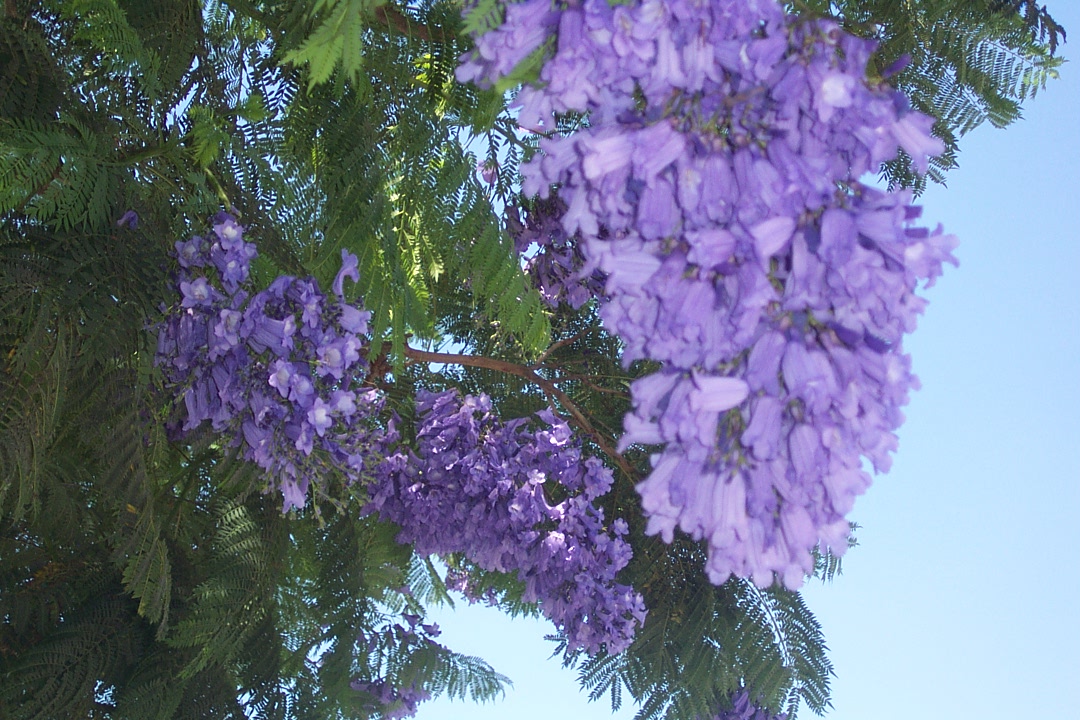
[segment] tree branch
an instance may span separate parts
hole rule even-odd
[[[420,39],[429,42],[437,42],[441,44],[446,44],[450,41],[443,28],[438,27],[433,29],[426,25],[415,21],[407,16],[391,3],[387,3],[376,8],[374,12],[375,18],[390,29],[394,30],[407,37]]]
[[[416,349],[405,345],[405,358],[419,362],[429,362],[477,367],[493,370],[523,378],[539,386],[548,398],[548,403],[554,407],[556,400],[569,415],[569,421],[592,439],[595,444],[621,469],[630,481],[637,480],[637,474],[629,463],[615,448],[604,434],[599,431],[568,395],[557,387],[554,382],[542,377],[532,368],[512,362],[481,356],[431,352]]]
[[[57,164],[50,177],[36,188],[22,200],[18,206],[14,208],[14,214],[20,215],[30,201],[46,192],[51,184],[55,181],[59,180],[63,170],[63,162],[61,159]]]
[[[603,377],[605,376],[588,375],[584,375],[572,373],[562,373],[560,377],[556,382],[571,381],[576,381],[582,383],[596,392],[622,396],[626,396],[624,391],[604,387],[591,380],[595,377]]]
[[[552,344],[540,354],[530,369],[538,369],[549,356],[559,348],[564,347],[575,342],[583,337],[590,332],[593,328],[587,328],[572,336],[558,341]]]

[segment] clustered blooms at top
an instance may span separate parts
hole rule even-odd
[[[416,714],[419,704],[431,698],[430,692],[419,686],[415,685],[399,688],[386,679],[382,678],[371,682],[355,680],[349,684],[352,689],[369,695],[378,702],[378,708],[382,713],[381,717],[385,720],[398,720],[402,718],[412,717]]]
[[[365,710],[378,710],[384,720],[392,720],[414,716],[420,703],[431,698],[431,693],[414,682],[403,686],[395,682],[389,661],[389,648],[412,651],[439,645],[434,640],[440,633],[438,624],[422,624],[420,616],[406,612],[401,615],[408,624],[407,628],[400,623],[389,624],[380,632],[362,633],[357,639],[357,643],[366,643],[367,667],[378,675],[369,681],[359,677],[350,683],[351,689],[369,696],[374,703],[365,703]],[[410,594],[408,587],[401,589]]]
[[[361,354],[370,313],[344,302],[343,279],[359,280],[356,256],[343,252],[343,265],[333,285],[336,300],[323,295],[314,280],[280,276],[265,290],[251,294],[250,264],[257,254],[254,245],[243,240],[243,229],[232,216],[221,212],[215,219],[212,236],[176,242],[181,301],[166,311],[166,319],[159,329],[157,359],[167,382],[184,400],[186,414],[180,432],[190,432],[205,421],[242,448],[242,457],[266,470],[269,487],[282,491],[285,511],[304,506],[308,488],[333,466],[358,476],[364,470],[373,448],[379,446],[381,433],[365,422],[381,408],[382,400],[374,389],[362,387],[368,366]]]
[[[206,422],[241,450],[241,456],[265,469],[269,488],[282,491],[285,511],[304,506],[308,489],[333,472],[352,482],[364,477],[371,500],[362,513],[376,513],[402,526],[399,542],[412,543],[419,554],[460,552],[481,568],[516,573],[526,586],[525,602],[539,602],[544,613],[567,632],[572,648],[616,653],[628,646],[645,613],[640,594],[613,580],[631,557],[624,520],[605,526],[603,510],[592,503],[612,486],[612,474],[595,457],[584,458],[567,425],[549,412],[538,415],[546,427],[532,431],[524,418],[503,424],[491,412],[490,399],[420,393],[416,399],[420,421],[417,452],[402,450],[394,422],[382,423],[376,416],[384,405],[380,392],[366,386],[368,312],[344,302],[343,279],[358,280],[357,258],[346,252],[333,286],[336,301],[323,296],[314,280],[280,276],[265,290],[251,293],[250,264],[257,254],[234,218],[222,212],[215,220],[212,237],[176,242],[181,300],[168,310],[159,330],[157,360],[169,389],[183,398],[184,418],[177,431],[182,436]],[[413,707],[419,695],[373,685],[373,693],[395,707]],[[551,505],[543,494],[548,480],[562,500]]]
[[[530,0],[507,6],[504,25],[480,37],[457,71],[459,80],[490,84],[550,39],[553,47],[536,84],[518,94],[520,127],[545,134],[538,154],[522,168],[523,191],[563,202],[562,230],[582,237],[585,275],[597,268],[608,274],[601,313],[607,327],[624,341],[624,363],[644,358],[662,362],[662,370],[634,382],[622,444],[664,445],[639,489],[651,532],[670,541],[676,526],[708,544],[707,574],[717,584],[734,575],[796,588],[813,569],[815,546],[843,554],[850,528],[844,516],[871,481],[861,464],[865,456],[878,471],[887,471],[909,389],[918,386],[900,344],[926,303],[914,294],[919,281],[934,281],[956,240],[911,224],[920,215],[907,192],[882,192],[858,181],[903,150],[921,171],[943,145],[930,135],[931,119],[910,110],[902,94],[865,78],[873,43],[845,34],[831,21],[786,16],[776,0],[649,0],[613,5],[604,0]],[[588,127],[568,135],[555,133],[557,113],[587,113]]]
[[[526,213],[523,222],[519,208],[513,207],[507,209],[507,225],[517,253],[528,258],[524,268],[546,304],[553,309],[564,303],[577,310],[590,299],[601,295],[604,283],[603,273],[597,269],[587,274],[582,274],[585,263],[578,241],[571,239],[562,226],[561,217],[566,208],[555,198],[537,201]]]
[[[718,713],[712,720],[786,720],[787,714],[775,715],[764,708],[758,706],[750,700],[749,692],[744,689],[731,698],[731,707]]]
[[[461,398],[454,390],[437,394],[422,392],[417,395],[418,427],[415,451],[399,451],[381,464],[366,512],[375,512],[403,527],[398,540],[412,544],[420,554],[462,553],[479,568],[516,574],[525,586],[524,601],[539,603],[542,612],[566,632],[570,650],[582,649],[594,654],[604,646],[613,655],[627,648],[645,615],[642,596],[614,579],[631,557],[625,520],[617,519],[606,529],[603,510],[593,503],[612,486],[612,474],[596,457],[583,458],[569,427],[549,410],[537,414],[540,424],[534,429],[526,418],[502,423],[493,413],[487,396]]]

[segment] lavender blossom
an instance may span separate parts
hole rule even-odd
[[[523,419],[502,424],[491,412],[490,399],[448,392],[437,394],[422,392],[417,395],[418,426],[416,451],[398,451],[379,466],[366,510],[401,526],[400,542],[412,544],[420,554],[460,553],[482,569],[515,573],[525,586],[524,601],[538,603],[541,611],[567,633],[570,650],[582,648],[594,654],[604,647],[612,654],[625,650],[645,615],[641,595],[614,579],[631,557],[625,521],[605,523],[604,512],[592,503],[612,485],[611,473],[595,458],[584,458],[567,425],[550,412],[540,413],[535,431]],[[565,500],[552,504],[544,488],[561,486]],[[470,594],[467,578],[459,575],[447,580]]]
[[[558,18],[558,14],[553,9],[551,0],[526,0],[518,3],[508,3],[505,9],[505,22],[500,28],[476,38],[476,48],[457,70],[457,79],[461,82],[474,80],[485,86],[490,86],[493,79],[509,74],[519,63],[541,46],[548,36],[551,28]]]
[[[519,208],[508,209],[508,223],[517,253],[528,258],[524,268],[546,304],[554,309],[562,302],[576,310],[590,299],[601,295],[603,286],[603,274],[593,267],[587,267],[580,248],[580,239],[571,239],[558,221],[564,209],[557,201],[539,201],[525,216],[523,222]]]
[[[214,253],[229,253],[246,263],[256,252],[243,239],[243,228],[226,215],[214,227],[218,241],[177,243],[182,300],[169,309],[159,331],[157,360],[168,389],[184,400],[181,436],[207,421],[249,460],[265,470],[268,487],[281,493],[285,510],[304,507],[309,490],[321,487],[328,472],[337,472],[348,482],[365,481],[371,500],[362,513],[377,513],[403,527],[399,539],[421,554],[461,552],[481,568],[515,573],[526,585],[525,601],[539,603],[542,611],[568,633],[572,649],[622,651],[646,615],[640,595],[614,578],[630,559],[626,522],[618,520],[606,526],[603,511],[592,503],[611,488],[612,475],[596,458],[583,458],[568,426],[549,412],[539,414],[539,427],[532,431],[524,419],[502,424],[490,411],[490,399],[421,393],[417,399],[421,422],[416,453],[401,447],[393,423],[380,425],[381,394],[363,386],[367,370],[363,350],[369,313],[342,302],[342,280],[357,277],[357,258],[346,253],[334,285],[340,303],[329,303],[314,281],[281,276],[263,291],[249,292],[246,267],[235,282],[225,282],[230,269],[213,259]],[[412,714],[420,695],[383,684],[369,687],[396,718]],[[543,490],[545,482],[561,486],[562,502],[549,504]],[[226,288],[219,290],[213,280],[213,270]]]
[[[126,228],[130,230],[133,230],[137,229],[139,220],[138,214],[133,210],[128,209],[116,222],[116,226],[119,228]]]
[[[911,111],[900,92],[865,81],[873,43],[846,34],[832,21],[792,21],[775,0],[647,0],[612,6],[603,0],[561,4],[542,24],[524,27],[524,15],[508,12],[503,27],[477,40],[493,52],[481,63],[468,59],[466,77],[491,85],[515,55],[500,63],[497,38],[550,37],[551,51],[536,85],[523,87],[517,97],[520,127],[545,132],[533,159],[521,167],[524,192],[555,204],[581,258],[577,274],[548,272],[542,281],[564,296],[568,282],[596,269],[603,273],[601,318],[624,343],[623,363],[645,358],[661,363],[662,371],[634,383],[622,444],[656,445],[650,476],[638,486],[651,532],[670,540],[678,528],[708,545],[707,575],[718,584],[734,574],[764,586],[777,580],[795,589],[812,570],[814,547],[844,553],[849,526],[844,516],[870,482],[861,460],[887,471],[909,390],[918,386],[901,344],[925,306],[915,289],[940,275],[942,262],[952,262],[953,238],[912,225],[919,213],[905,192],[883,193],[859,182],[903,149],[921,171],[943,146],[930,132],[932,119]],[[574,134],[553,133],[556,113],[585,113],[589,124]]]
[[[731,697],[731,706],[717,713],[711,720],[786,720],[787,714],[774,714],[756,704],[750,700],[749,692],[745,688]]]
[[[338,468],[350,482],[363,474],[366,463],[357,459],[378,456],[383,433],[370,419],[381,410],[382,400],[375,394],[355,391],[365,380],[367,367],[360,353],[370,313],[342,302],[329,304],[314,281],[281,276],[268,289],[253,293],[249,287],[249,264],[256,256],[255,246],[243,240],[244,229],[231,215],[222,214],[215,218],[213,243],[198,237],[175,244],[181,268],[179,283],[182,301],[169,310],[159,332],[157,361],[168,385],[184,398],[183,432],[189,432],[206,421],[241,449],[241,456],[265,469],[269,488],[281,491],[285,510],[304,507],[309,487],[320,484],[328,468]],[[356,258],[346,252],[336,285],[345,277],[356,277]]]

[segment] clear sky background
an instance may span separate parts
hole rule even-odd
[[[932,187],[922,198],[925,221],[960,236],[960,269],[950,268],[929,295],[931,305],[907,347],[924,387],[912,397],[892,472],[878,478],[850,515],[860,525],[859,546],[845,557],[844,574],[832,584],[808,586],[804,594],[823,625],[836,669],[830,720],[998,720],[1080,718],[1077,696],[1080,691],[1080,4],[1075,0],[1046,0],[1050,10],[1075,39],[1061,51],[1068,60],[1059,79],[1025,107],[1025,119],[1005,130],[982,127],[961,140],[960,167],[949,175],[948,188]],[[486,705],[438,700],[421,706],[417,720],[583,720],[633,717],[632,706],[613,716],[605,700],[589,704],[571,672],[562,670],[542,637],[552,629],[543,621],[505,620],[496,610],[462,605],[438,616],[448,646],[486,659],[516,683],[504,700]]]

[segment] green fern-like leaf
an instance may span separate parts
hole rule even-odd
[[[306,64],[308,68],[308,81],[309,89],[328,80],[339,63],[344,75],[355,82],[359,77],[364,65],[363,49],[364,17],[384,4],[385,0],[316,0],[310,11],[315,27],[309,36],[295,49],[285,54],[284,61],[298,65]]]
[[[123,573],[123,585],[139,601],[138,613],[150,622],[158,625],[159,634],[163,632],[167,623],[172,591],[172,572],[168,548],[157,525],[152,508],[147,507],[140,513],[133,535],[130,557]],[[126,508],[131,513],[135,508]]]

